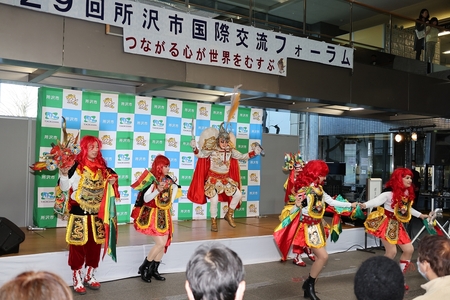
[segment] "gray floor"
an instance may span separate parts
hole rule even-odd
[[[307,261],[307,267],[298,267],[289,260],[283,263],[277,262],[249,265],[245,266],[246,274],[245,278],[247,285],[244,299],[250,300],[263,299],[303,299],[301,286],[308,273],[311,262]],[[154,280],[150,283],[143,282],[139,277],[104,283],[99,291],[88,290],[86,295],[75,295],[75,299],[93,300],[138,299],[166,299],[170,300],[187,299],[184,288],[185,278],[184,273],[175,273],[171,274],[164,274],[166,282],[159,282]],[[316,289],[321,300],[356,300],[353,294],[353,282],[355,273],[359,265],[366,259],[375,255],[383,255],[385,251],[375,250],[375,254],[361,251],[352,251],[330,255],[328,263],[322,272],[316,285]],[[405,293],[405,299],[412,299],[425,292],[419,286],[426,282],[416,270],[406,274],[406,280],[411,289]]]
[[[246,274],[245,279],[247,284],[244,299],[249,300],[266,299],[270,300],[281,299],[303,299],[303,293],[301,288],[303,280],[307,278],[312,262],[306,259],[307,267],[299,267],[293,264],[291,260],[284,262],[274,262],[250,265],[245,266]],[[88,290],[86,295],[75,295],[76,300],[86,300],[153,299],[165,299],[169,300],[188,299],[184,289],[185,273],[174,273],[164,275],[167,281],[161,282],[154,280],[150,283],[144,282],[138,277],[103,283],[101,289],[97,291]],[[374,250],[374,253],[353,250],[330,255],[329,260],[321,274],[316,285],[317,296],[322,300],[357,300],[353,293],[353,280],[357,269],[364,260],[375,255],[384,255],[384,250]],[[410,300],[424,293],[420,286],[425,281],[414,267],[413,271],[406,273],[406,283],[411,287],[405,294],[404,300]],[[412,236],[418,232],[419,227],[415,227]],[[416,251],[412,257],[415,267]],[[420,222],[415,226],[421,226]]]

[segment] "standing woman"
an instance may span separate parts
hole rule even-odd
[[[158,270],[161,260],[171,242],[173,227],[171,215],[172,202],[176,199],[179,187],[169,175],[170,166],[170,162],[168,158],[162,155],[158,155],[154,160],[150,172],[146,170],[132,187],[136,189],[140,190],[131,217],[134,218],[134,226],[137,231],[152,237],[155,243],[139,268],[139,272],[143,281],[150,282],[152,277],[163,282],[166,278],[161,276]]]
[[[423,219],[429,217],[411,207],[415,197],[414,188],[412,184],[412,170],[405,168],[396,168],[385,186],[387,190],[375,198],[359,205],[363,209],[379,206],[377,210],[369,214],[364,224],[369,233],[381,239],[382,243],[385,248],[385,256],[394,259],[397,253],[397,244],[403,252],[400,258],[400,267],[403,273],[407,270],[414,250],[411,240],[406,231],[403,223],[408,223],[412,216]],[[410,288],[405,284],[405,290]]]
[[[429,13],[427,9],[422,9],[420,12],[419,16],[415,24],[415,29],[419,32],[425,32],[426,24],[429,20]],[[424,50],[425,41],[424,37],[420,38],[420,40],[415,32],[414,37],[415,35],[414,44],[414,50],[416,53],[416,60],[420,60],[422,50]]]
[[[101,249],[101,244],[105,242],[105,236],[107,236],[103,220],[99,218],[99,213],[101,206],[104,201],[108,183],[113,185],[115,195],[118,199],[119,194],[118,189],[117,174],[110,168],[108,168],[106,162],[101,153],[102,142],[96,137],[88,135],[82,138],[80,142],[81,151],[76,157],[75,162],[71,168],[59,168],[59,188],[68,194],[68,203],[69,217],[67,225],[66,240],[69,245],[68,263],[72,270],[73,276],[73,288],[76,294],[85,294],[86,290],[85,286],[94,290],[99,289],[101,285],[94,276],[94,272],[98,267],[100,259]],[[86,270],[83,280],[82,269],[85,264]]]
[[[323,218],[325,210],[325,202],[330,205],[338,207],[356,207],[357,203],[342,202],[333,199],[323,191],[322,185],[329,171],[327,164],[320,160],[312,160],[305,165],[302,172],[300,172],[295,182],[295,206],[291,209],[290,213],[274,231],[274,238],[284,258],[286,258],[290,247],[294,239],[296,244],[305,247],[309,247],[315,255],[315,260],[311,268],[309,277],[304,283],[302,287],[304,291],[304,297],[313,300],[320,300],[315,293],[315,281],[329,258],[326,249],[326,237]]]

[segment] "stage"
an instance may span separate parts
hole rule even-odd
[[[210,221],[203,220],[185,221],[174,221],[174,231],[172,243],[162,261],[159,269],[160,273],[184,272],[187,263],[195,248],[204,242],[213,241],[221,242],[238,253],[244,264],[254,264],[280,260],[280,255],[272,237],[273,230],[279,223],[277,214],[259,217],[234,219],[238,227],[232,229],[224,219],[218,220],[219,232],[210,232]],[[45,270],[57,273],[70,285],[72,285],[71,272],[67,264],[68,254],[68,247],[65,241],[65,228],[55,228],[39,231],[30,231],[25,228],[21,228],[25,233],[25,240],[20,245],[19,253],[0,256],[0,285],[22,272],[28,270]],[[119,225],[119,235],[117,247],[117,264],[108,256],[101,262],[95,277],[102,282],[138,276],[137,269],[152,246],[153,242],[152,238],[136,232],[132,224]],[[343,224],[343,231],[337,243],[327,240],[327,249],[329,253],[341,252],[376,246],[376,240],[370,235],[366,240],[364,228]],[[331,218],[326,217],[327,222],[331,224]]]

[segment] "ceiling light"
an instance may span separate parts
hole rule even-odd
[[[395,136],[395,141],[397,142],[401,142],[403,140],[403,136],[399,133],[398,132]]]
[[[450,31],[445,31],[438,33],[438,36],[444,36],[450,34]]]
[[[360,108],[358,107],[356,108],[350,108],[349,111],[353,111],[364,110],[364,108]]]
[[[411,140],[416,141],[417,141],[418,136],[416,132],[412,132],[411,135]]]
[[[450,54],[450,50],[446,51],[444,51],[443,54]]]

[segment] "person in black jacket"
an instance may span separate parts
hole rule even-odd
[[[415,26],[415,30],[418,32],[424,32],[426,27],[426,23],[428,23],[429,19],[429,11],[426,9],[422,9],[420,12],[418,19],[416,21]],[[414,48],[415,53],[416,51],[416,60],[420,60],[422,50],[424,50],[425,39],[423,37],[419,39],[417,35],[417,33],[415,33]]]

